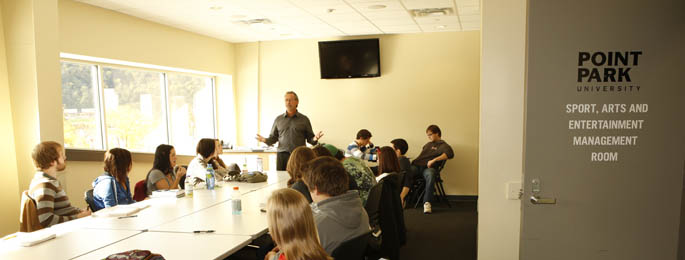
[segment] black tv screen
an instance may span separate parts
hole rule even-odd
[[[349,78],[372,77],[377,77],[381,76],[380,69],[379,44],[379,39],[364,39],[362,40],[329,41],[319,42],[319,54],[321,77],[323,79]]]

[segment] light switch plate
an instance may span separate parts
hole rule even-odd
[[[520,181],[514,181],[512,182],[507,182],[506,185],[506,198],[509,200],[519,200],[522,192],[522,186]]]

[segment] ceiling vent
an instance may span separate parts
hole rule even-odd
[[[409,10],[410,14],[414,17],[421,17],[440,16],[448,16],[454,14],[454,12],[453,8],[428,8],[426,9],[413,9]]]

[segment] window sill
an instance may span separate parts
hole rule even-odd
[[[96,150],[80,149],[67,148],[66,151],[67,161],[94,161],[103,162],[104,158],[105,151],[100,150]],[[131,152],[132,156],[132,160],[135,162],[147,162],[152,163],[154,160],[154,153]],[[195,156],[185,155],[177,155],[178,159],[184,161],[188,161],[192,160]]]

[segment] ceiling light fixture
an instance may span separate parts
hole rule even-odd
[[[272,24],[272,23],[269,19],[263,18],[260,18],[256,19],[242,20],[234,21],[235,24],[249,25],[252,26],[258,26]]]
[[[372,5],[368,7],[368,9],[372,9],[376,10],[379,9],[383,9],[387,7],[386,5],[378,4],[374,5]]]
[[[213,11],[218,11],[222,9],[223,9],[223,7],[218,5],[213,5],[208,8]]]
[[[448,26],[444,25],[437,25],[436,28],[439,29],[444,29]]]
[[[414,17],[438,16],[446,16],[454,14],[454,10],[451,8],[429,8],[425,9],[415,9],[409,10],[410,14]]]

